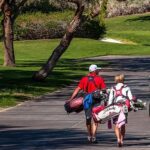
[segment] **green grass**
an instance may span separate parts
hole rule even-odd
[[[20,60],[16,61],[18,63],[16,68],[6,68],[0,67],[0,106],[4,107],[16,104],[19,102],[23,102],[24,100],[28,100],[35,97],[35,96],[39,96],[45,93],[54,91],[60,88],[70,84],[72,80],[80,78],[82,75],[86,74],[88,67],[92,62],[81,61],[77,61],[74,59],[68,59],[62,58],[57,65],[53,72],[48,78],[46,81],[42,82],[33,82],[31,78],[34,72],[38,70],[41,66],[43,64],[44,60],[40,59],[38,56],[36,61],[35,57],[33,60],[29,55],[28,59]],[[94,62],[102,66],[106,65],[105,63],[101,62]],[[42,50],[44,51],[40,52],[41,54],[46,51]],[[37,53],[31,53],[34,55]],[[46,59],[48,57],[45,57],[45,61]],[[14,104],[14,100],[16,101]]]
[[[19,102],[30,99],[48,92],[51,92],[57,89],[65,86],[71,83],[75,79],[79,79],[81,76],[86,74],[88,70],[88,66],[92,63],[95,63],[103,67],[109,64],[103,62],[97,61],[93,62],[83,60],[78,58],[85,58],[94,56],[111,55],[150,55],[149,40],[150,42],[149,36],[150,37],[148,21],[149,14],[144,15],[140,15],[120,17],[113,18],[106,20],[107,26],[108,31],[106,36],[124,40],[125,41],[131,41],[137,44],[117,44],[101,42],[97,40],[87,39],[79,39],[77,38],[73,40],[68,50],[64,54],[58,63],[50,76],[43,82],[35,82],[30,79],[35,71],[39,70],[42,65],[48,58],[51,54],[53,50],[58,44],[60,41],[59,39],[47,40],[21,41],[15,41],[14,45],[15,49],[17,67],[13,68],[6,67],[2,67],[3,59],[3,55],[1,52],[0,57],[0,106],[4,107],[8,106],[15,105]],[[139,19],[140,17],[144,18],[141,22]],[[127,26],[126,23],[131,24]],[[1,45],[0,49],[2,49]]]
[[[115,38],[132,41],[141,45],[145,46],[149,46],[150,40],[150,13],[145,13],[147,14],[141,14],[129,16],[124,16],[107,19],[106,20],[107,35],[106,36],[110,37]]]

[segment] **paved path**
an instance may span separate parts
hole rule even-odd
[[[98,132],[98,139],[99,143],[95,145],[91,145],[87,144],[86,137],[86,132],[84,116],[83,111],[79,114],[73,114],[67,115],[63,108],[64,100],[68,98],[71,94],[75,86],[74,84],[59,91],[49,94],[43,96],[37,100],[26,102],[22,105],[6,111],[0,113],[0,150],[54,150],[52,149],[61,150],[63,149],[68,150],[103,150],[105,149],[110,150],[114,150],[118,149],[116,146],[116,139],[113,130],[108,130],[106,124],[99,127]],[[106,60],[112,63],[109,68],[104,68],[104,72],[102,74],[105,78],[109,86],[113,85],[112,84],[113,78],[115,74],[120,73],[125,73],[126,77],[126,81],[130,86],[134,94],[147,101],[150,101],[150,57],[137,58],[119,57],[103,57],[99,58],[94,58],[94,59],[106,61]],[[131,112],[129,115],[129,122],[127,126],[127,132],[125,140],[125,146],[120,149],[129,150],[150,150],[150,120],[147,109],[142,111],[135,112]]]

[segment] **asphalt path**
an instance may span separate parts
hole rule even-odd
[[[87,133],[85,125],[84,111],[78,114],[74,113],[68,115],[65,111],[63,106],[65,100],[69,98],[74,89],[77,84],[77,81],[73,84],[58,91],[44,95],[35,100],[25,102],[17,107],[11,108],[5,111],[0,112],[0,150],[54,150],[52,149],[61,150],[63,149],[68,150],[111,150],[115,150],[119,148],[116,145],[116,138],[113,129],[108,129],[106,124],[100,125],[97,134],[98,144],[88,144],[86,139]],[[120,73],[124,73],[126,77],[126,82],[131,88],[133,94],[140,98],[148,103],[150,102],[150,57],[136,57],[109,56],[105,57],[98,57],[92,58],[93,62],[95,60],[111,62],[108,68],[103,68],[101,74],[104,78],[109,88],[113,85],[113,81],[114,75]],[[124,142],[124,146],[120,149],[129,150],[150,150],[150,118],[148,114],[148,109],[146,110],[141,110],[137,112],[130,112],[127,127],[126,136]],[[88,61],[89,59],[84,60]]]

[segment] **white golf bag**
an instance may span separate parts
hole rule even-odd
[[[128,111],[132,111],[133,110],[135,111],[145,109],[146,105],[146,103],[141,100],[137,99],[136,100],[133,105],[129,100],[124,101],[120,101],[118,102],[105,107],[104,105],[100,105],[93,108],[92,111],[93,119],[96,121],[94,122],[105,123],[112,118],[113,118],[119,115],[122,110],[124,113],[128,113]]]
[[[123,106],[116,104],[112,104],[114,105],[110,105],[104,108],[103,106],[100,106],[93,108],[92,113],[93,117],[95,121],[100,123],[104,123],[111,119],[111,118],[115,118],[114,117],[118,116],[121,111],[122,108],[123,110],[123,112],[126,113],[128,112],[128,109],[126,105],[121,105]]]

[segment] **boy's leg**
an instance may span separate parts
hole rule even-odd
[[[121,142],[123,145],[123,142],[125,134],[125,126],[124,124],[121,128]]]
[[[121,132],[119,128],[115,125],[115,129],[114,127],[116,138],[117,136],[117,143],[118,147],[121,147],[122,146],[121,139]]]
[[[96,136],[97,129],[98,127],[98,123],[97,123],[93,121],[92,124],[92,141],[93,143],[97,143]]]

